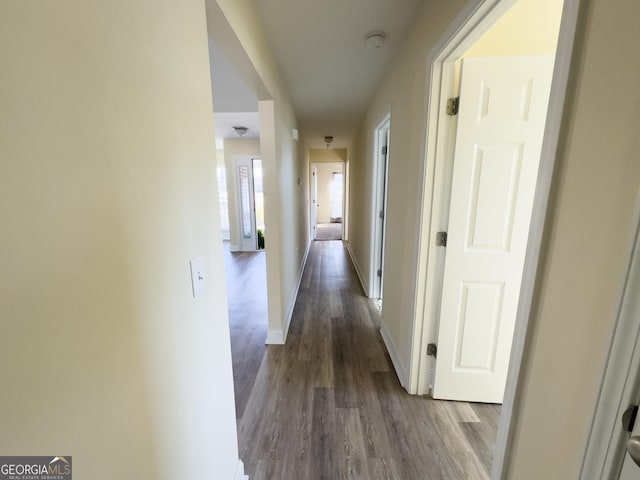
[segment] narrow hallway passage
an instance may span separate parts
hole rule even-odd
[[[265,340],[268,326],[265,254],[264,250],[252,252],[231,252],[229,241],[223,244],[224,253],[227,296],[235,398],[236,417],[242,416],[265,353]]]
[[[379,314],[373,303],[364,296],[343,244],[339,241],[313,242],[297,300],[286,345],[267,347],[245,408],[238,411],[238,422],[240,455],[251,480],[358,479],[456,479],[488,479],[500,406],[437,401],[409,395],[400,386],[378,331]]]

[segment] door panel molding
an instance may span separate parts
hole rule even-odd
[[[442,279],[442,292],[438,329],[438,350],[433,387],[433,398],[441,399],[495,403],[502,403],[504,395],[522,276],[549,96],[554,59],[552,55],[527,55],[464,59],[462,65],[459,117],[455,137],[455,154],[448,160],[453,163],[445,267]],[[485,339],[493,350],[492,368],[478,369],[460,367],[454,358],[475,358],[485,347],[481,340],[485,331],[490,331],[493,339]],[[486,285],[500,286],[500,297],[486,297]],[[493,85],[489,102],[483,94],[487,82]],[[464,305],[465,298],[473,308]]]

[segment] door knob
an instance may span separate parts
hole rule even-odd
[[[640,466],[640,436],[631,436],[627,442],[627,446],[626,447],[628,452],[630,456],[637,465]]]

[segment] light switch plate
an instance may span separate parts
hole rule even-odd
[[[191,275],[192,281],[192,289],[194,298],[199,294],[205,289],[205,276],[204,269],[205,263],[203,255],[198,257],[190,260]]]

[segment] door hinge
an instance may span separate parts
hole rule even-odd
[[[636,419],[639,407],[637,405],[633,405],[628,408],[622,415],[622,420],[623,428],[628,432],[632,432],[635,426]]]
[[[378,277],[382,277],[382,270],[380,269],[377,270],[377,275]]]
[[[384,219],[384,212],[382,209],[379,213],[379,217],[380,219]]]
[[[388,151],[388,147],[387,146],[383,146],[381,150],[381,154],[383,155],[387,155]]]
[[[437,345],[434,343],[429,343],[427,346],[427,355],[429,356],[433,356],[435,359],[437,356]]]
[[[457,97],[453,97],[448,99],[447,101],[446,110],[446,114],[449,116],[456,116],[459,110],[459,96]]]
[[[436,233],[436,246],[441,246],[446,247],[447,245],[447,232],[443,231],[441,231]]]

